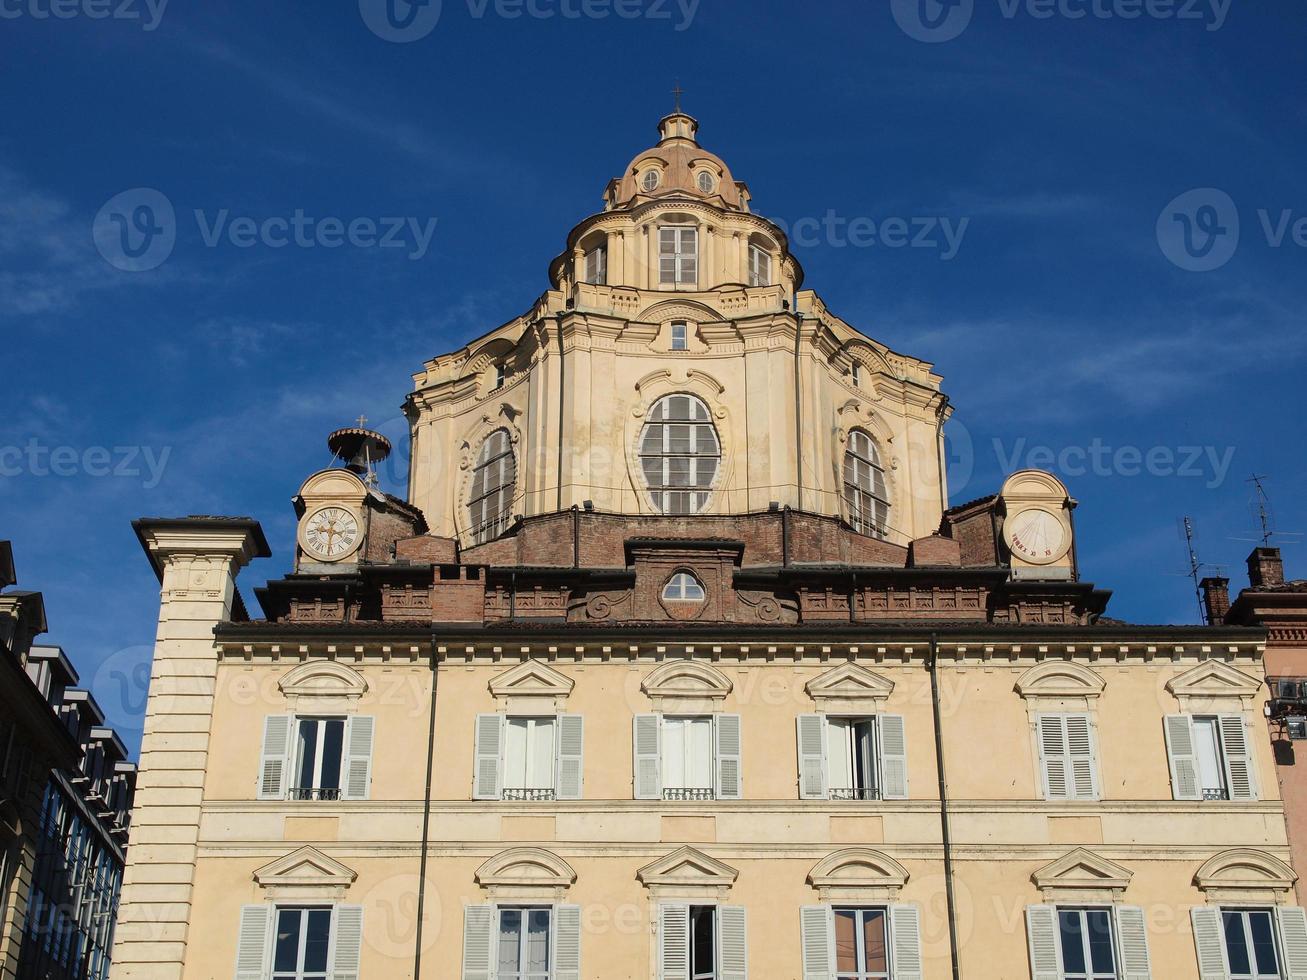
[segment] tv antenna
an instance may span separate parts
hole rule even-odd
[[[1270,546],[1273,538],[1280,539],[1280,544],[1297,544],[1297,541],[1284,541],[1285,538],[1302,538],[1302,532],[1294,532],[1275,529],[1274,510],[1265,487],[1268,477],[1262,475],[1254,474],[1245,481],[1253,487],[1253,498],[1251,505],[1259,526],[1259,537],[1251,539],[1247,538],[1233,538],[1233,540],[1254,541],[1264,547]]]
[[[1188,562],[1188,570],[1186,574],[1190,577],[1193,583],[1195,597],[1200,611],[1200,622],[1206,625],[1211,625],[1208,619],[1206,606],[1200,584],[1200,579],[1203,569],[1207,566],[1199,559],[1196,548],[1195,533],[1192,519],[1185,515],[1182,519],[1182,527],[1186,545]]]

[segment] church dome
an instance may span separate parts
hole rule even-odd
[[[696,140],[699,124],[692,116],[676,111],[659,122],[660,141],[657,145],[637,155],[611,187],[609,207],[622,208],[645,201],[674,196],[686,196],[711,201],[730,210],[748,211],[748,193],[744,183],[737,183],[725,162],[715,154],[702,148]]]

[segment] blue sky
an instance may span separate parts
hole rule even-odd
[[[399,44],[378,36],[375,4],[65,0],[64,17],[49,16],[51,0],[2,0],[0,18],[5,123],[0,130],[0,312],[5,380],[0,392],[0,536],[13,539],[22,587],[44,591],[51,628],[131,742],[140,698],[123,693],[153,636],[158,587],[129,526],[138,515],[243,514],[262,520],[275,555],[243,573],[244,589],[286,570],[293,550],[292,493],[327,457],[324,434],[363,412],[394,438],[405,432],[398,409],[421,362],[517,315],[546,287],[546,263],[632,155],[650,143],[678,78],[705,145],[725,157],[765,215],[823,227],[800,252],[809,282],[837,313],[894,348],[934,361],[956,406],[953,502],[994,491],[1006,470],[1033,463],[1071,471],[1084,576],[1116,592],[1110,613],[1137,622],[1193,622],[1196,614],[1176,522],[1192,515],[1202,555],[1240,583],[1254,528],[1247,475],[1266,473],[1280,528],[1307,531],[1301,429],[1307,227],[1304,182],[1307,11],[1300,3],[1209,0],[981,0],[925,9],[943,25],[931,35],[914,0],[814,3],[708,0],[532,0],[445,0],[428,34]],[[175,247],[150,271],[125,271],[103,257],[92,230],[105,203],[139,187],[161,193],[176,211]],[[298,211],[316,221],[407,218],[401,247],[241,244],[235,218],[292,218]],[[967,222],[956,252],[849,241],[848,221]],[[1307,554],[1288,546],[1289,571],[1307,575]],[[402,486],[402,458],[386,477]]]

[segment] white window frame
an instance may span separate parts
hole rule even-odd
[[[743,735],[741,716],[737,714],[694,711],[668,711],[636,715],[633,719],[634,794],[636,799],[654,799],[666,801],[709,801],[743,799],[742,745]],[[664,779],[668,754],[667,724],[669,720],[686,721],[707,721],[710,731],[708,749],[709,787],[667,786]]]
[[[589,284],[602,285],[607,285],[607,246],[603,242],[595,245],[584,254],[584,281]]]
[[[721,473],[723,458],[721,439],[708,405],[696,396],[685,393],[674,393],[658,399],[652,406],[640,431],[638,450],[641,478],[645,483],[655,510],[664,514],[695,514],[707,509],[715,485]],[[674,426],[687,426],[690,430],[689,447],[684,451],[673,451],[672,434]],[[672,486],[672,460],[688,460],[687,486]],[[668,419],[674,399],[688,399],[690,419]],[[658,460],[660,480],[656,485],[649,482],[648,462]],[[658,452],[647,452],[651,430],[660,430]],[[712,476],[705,482],[700,480],[701,467],[711,463]],[[700,442],[710,442],[711,450],[700,449]],[[676,504],[684,504],[684,509],[676,509]]]
[[[860,429],[850,429],[841,470],[844,503],[847,509],[849,522],[857,533],[884,540],[888,536],[891,508],[887,476],[879,448],[870,434]]]
[[[772,285],[772,257],[770,252],[756,243],[749,243],[749,287],[766,287]]]
[[[1055,910],[1058,940],[1058,957],[1063,980],[1118,980],[1121,969],[1117,926],[1111,905],[1079,904],[1055,905]],[[1107,916],[1112,960],[1112,970],[1110,974],[1095,973],[1092,966],[1091,951],[1087,929],[1087,912],[1102,912]],[[1086,970],[1083,974],[1070,974],[1066,968],[1066,952],[1062,940],[1062,918],[1063,914],[1080,914],[1081,932],[1081,944]]]
[[[681,352],[688,351],[688,339],[689,333],[687,321],[673,321],[671,325],[671,350],[675,352]]]
[[[1222,953],[1225,959],[1229,980],[1279,980],[1284,975],[1285,959],[1283,948],[1283,938],[1279,929],[1275,909],[1267,906],[1237,906],[1223,905],[1218,908]],[[1273,940],[1273,948],[1276,960],[1276,971],[1272,973],[1257,972],[1250,919],[1250,914],[1263,914],[1267,916]],[[1225,917],[1228,913],[1240,916],[1253,972],[1235,974],[1230,967],[1230,961],[1225,924]]]
[[[516,492],[518,469],[511,433],[506,428],[498,428],[488,434],[482,442],[477,460],[472,469],[468,492],[469,496],[467,505],[470,535],[474,544],[481,544],[495,539],[505,532],[512,522],[512,507]],[[484,471],[488,474],[477,495],[478,475]],[[498,467],[497,481],[491,486],[491,467]],[[494,449],[497,440],[502,440],[498,449]]]
[[[496,980],[551,980],[554,975],[554,943],[556,920],[555,908],[551,905],[512,904],[508,903],[495,907],[494,955],[496,967],[495,972]],[[547,956],[546,968],[544,972],[528,972],[522,969],[516,974],[499,974],[498,969],[500,942],[503,932],[502,917],[505,912],[518,912],[521,918],[518,936],[518,962],[521,967],[526,961],[528,931],[527,927],[530,914],[536,912],[545,912],[548,916],[547,938],[546,942]]]
[[[836,734],[837,726],[832,722],[842,722],[847,724],[846,732],[849,742],[847,748],[849,761],[855,773],[857,768],[855,757],[856,740],[853,725],[867,725],[870,729],[870,774],[871,786],[828,787],[828,797],[833,800],[879,800],[881,796],[880,736],[876,715],[827,715],[826,733],[828,759],[830,755],[830,741]],[[828,780],[834,782],[835,773],[831,767],[827,774]],[[851,775],[850,780],[856,782],[856,777]]]
[[[662,182],[662,176],[661,171],[656,168],[650,168],[643,173],[640,178],[640,185],[643,192],[647,194],[657,190]]]
[[[506,362],[499,362],[496,366],[496,382],[494,390],[501,390],[505,385],[509,375],[509,370]]]
[[[505,716],[504,727],[504,744],[501,765],[504,772],[501,798],[507,800],[551,800],[556,798],[558,787],[559,723],[557,715],[510,715]],[[542,722],[548,722],[551,731],[550,746],[550,778],[548,787],[508,786],[508,774],[510,769],[509,730],[516,724],[525,723],[526,733],[525,741],[527,758],[521,761],[523,769],[529,773],[533,768],[532,754],[536,750],[534,735],[537,725]]]
[[[669,579],[662,592],[662,597],[665,601],[676,602],[703,602],[706,598],[706,591],[702,583],[693,573],[683,570],[677,572]]]
[[[695,286],[698,282],[699,248],[698,226],[686,224],[669,224],[658,227],[658,280],[660,285],[683,286]]]
[[[714,800],[716,796],[716,781],[714,772],[716,767],[716,755],[713,730],[714,720],[712,714],[692,714],[668,713],[660,716],[661,736],[660,771],[664,776],[659,780],[664,784],[662,788],[664,800]],[[668,729],[674,725],[679,725],[689,731],[697,724],[703,725],[707,730],[708,757],[706,761],[707,769],[707,786],[665,786],[665,775],[669,759],[668,748]],[[688,739],[683,739],[682,771],[687,772],[699,761],[692,756]]]
[[[293,781],[300,782],[303,763],[303,740],[301,736],[301,726],[306,722],[317,722],[316,741],[314,749],[314,762],[310,785],[293,785],[286,788],[293,799],[315,799],[330,800],[343,798],[345,791],[344,784],[347,778],[346,765],[349,754],[347,740],[349,733],[349,718],[345,715],[304,714],[295,716],[293,729],[294,749],[292,754],[291,773]],[[327,724],[332,722],[339,722],[341,726],[338,781],[339,786],[331,788],[322,787],[322,773],[325,755]],[[328,788],[336,791],[334,796],[323,795]],[[306,792],[312,795],[306,796],[296,795]]]
[[[705,170],[701,170],[696,177],[696,186],[701,193],[708,194],[714,193],[717,188],[718,180],[710,171]],[[704,187],[706,181],[708,186]]]
[[[890,980],[894,977],[892,954],[892,944],[889,908],[885,906],[842,904],[832,904],[831,909],[832,926],[841,913],[855,912],[855,928],[856,948],[855,955],[861,966],[852,972],[835,970],[834,980]],[[869,971],[866,966],[865,931],[861,926],[867,913],[879,912],[882,916],[882,927],[885,939],[885,948],[887,969],[883,971]]]
[[[270,980],[305,980],[309,977],[331,980],[332,974],[331,967],[332,951],[335,939],[332,917],[332,907],[328,905],[287,905],[274,905],[272,919],[270,960],[268,965]],[[308,915],[313,912],[325,912],[328,917],[327,956],[323,971],[306,972],[304,962],[308,933],[306,927]],[[295,969],[291,972],[275,970],[276,937],[281,927],[282,915],[289,913],[300,913],[300,937]]]

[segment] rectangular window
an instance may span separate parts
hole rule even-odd
[[[585,282],[592,284],[607,285],[607,276],[606,247],[601,245],[588,250],[585,255]]]
[[[552,910],[547,907],[500,907],[498,911],[497,956],[497,980],[550,980],[550,946]]]
[[[833,912],[836,967],[836,980],[886,980],[890,977],[887,942],[886,914],[884,909],[872,908],[835,908]]]
[[[556,757],[555,736],[555,717],[548,716],[508,718],[506,723],[503,786],[503,799],[549,800],[554,798]]]
[[[1059,908],[1057,913],[1063,980],[1117,980],[1111,912],[1106,908]]]
[[[1076,713],[1045,713],[1038,716],[1039,751],[1042,771],[1044,795],[1047,800],[1089,800],[1098,798],[1098,777],[1091,720],[1089,715]]]
[[[1271,911],[1263,909],[1221,909],[1221,924],[1230,980],[1278,980],[1281,976]]]
[[[854,362],[851,368],[851,379],[854,386],[859,387],[861,386],[861,381],[862,373],[860,363]]]
[[[676,285],[693,285],[697,283],[697,228],[674,226],[659,228],[659,284]]]
[[[876,768],[875,722],[872,718],[830,718],[827,730],[830,799],[839,800],[866,800],[879,798]]]
[[[506,383],[508,376],[508,368],[506,364],[501,363],[496,366],[496,379],[495,390],[503,388]]]
[[[716,906],[691,906],[689,918],[690,934],[690,980],[717,980],[716,960]]]
[[[272,980],[328,980],[328,960],[331,942],[331,926],[332,912],[330,908],[277,908],[275,917],[276,933],[274,938]]]
[[[290,798],[296,800],[335,800],[341,797],[341,782],[345,727],[345,718],[298,718],[294,768],[294,783],[290,790]]]
[[[684,351],[688,350],[688,326],[686,322],[673,322],[671,326],[671,349],[674,351]]]
[[[1225,775],[1225,766],[1221,745],[1219,717],[1214,716],[1199,716],[1193,718],[1193,728],[1194,748],[1201,794],[1203,800],[1227,800],[1229,796]]]
[[[755,287],[762,287],[771,285],[771,257],[769,253],[756,245],[751,245],[749,251],[749,285]]]
[[[713,798],[713,729],[711,716],[691,716],[687,717],[663,717],[662,722],[662,776],[663,798],[674,800],[709,800]]]

